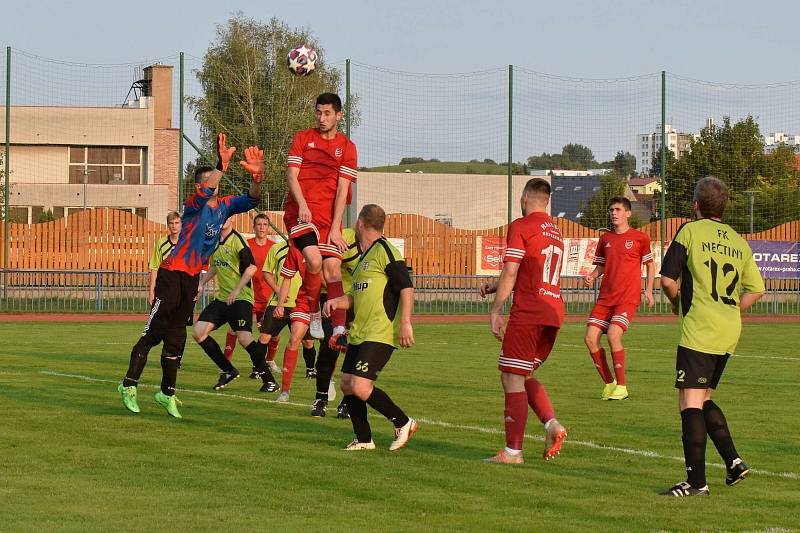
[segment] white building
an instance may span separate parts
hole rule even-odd
[[[800,153],[800,135],[790,135],[783,132],[774,132],[762,136],[762,142],[764,146],[764,152],[768,154],[772,153],[782,144],[792,147],[795,153]]]
[[[655,155],[660,153],[661,147],[661,126],[659,123],[653,133],[643,133],[638,135],[636,143],[637,172],[641,175],[651,175],[658,172],[659,169],[651,169],[652,162]],[[667,140],[667,148],[679,159],[689,152],[690,141],[694,136],[691,134],[677,132],[670,124],[665,124],[665,132]]]

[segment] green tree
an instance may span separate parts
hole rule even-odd
[[[600,177],[601,183],[601,190],[591,197],[589,201],[582,208],[583,216],[580,221],[584,225],[595,229],[608,228],[610,223],[608,212],[608,203],[611,198],[617,196],[623,196],[626,188],[626,180],[616,172],[614,171]]]
[[[286,194],[285,172],[287,152],[295,131],[314,126],[314,101],[322,91],[340,92],[342,79],[341,72],[325,64],[323,48],[309,30],[291,28],[276,18],[263,22],[239,13],[217,28],[216,38],[205,53],[202,66],[196,73],[203,90],[203,96],[186,99],[201,126],[202,145],[208,153],[212,153],[217,132],[226,132],[230,144],[239,147],[238,157],[248,145],[259,145],[265,152],[265,178],[261,209],[279,209]],[[316,49],[320,56],[314,73],[305,77],[293,76],[286,67],[285,60],[289,50],[303,42]],[[227,176],[240,190],[246,190],[250,179],[238,164],[231,164]],[[222,192],[232,192],[230,187],[223,182]],[[351,119],[357,119],[351,102]]]
[[[616,154],[609,167],[613,169],[617,174],[623,177],[629,177],[634,175],[636,171],[636,157],[628,152],[624,152],[620,150]],[[602,166],[606,167],[605,162]]]
[[[583,170],[597,167],[597,163],[590,148],[580,144],[573,144],[572,143],[565,145],[562,149],[562,164],[568,164],[574,169],[578,169]]]

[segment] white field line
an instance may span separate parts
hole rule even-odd
[[[568,439],[568,444],[595,449],[651,458],[683,462],[684,457],[666,456],[654,451],[619,447],[594,442]],[[181,393],[195,394],[204,396],[221,397],[245,401],[302,407],[309,407],[308,403],[283,402],[262,398],[256,398],[222,392],[213,392],[189,389],[179,389]],[[494,435],[503,435],[504,431],[494,428],[471,425],[456,424],[422,417],[417,419],[422,423],[445,428]],[[40,374],[57,377],[78,379],[84,381],[98,383],[119,384],[117,380],[102,379],[83,375],[63,373],[52,371],[39,371]],[[800,479],[800,474],[791,471],[781,472],[775,472],[759,469],[751,468],[750,472],[763,476],[793,479]],[[541,435],[526,434],[525,438],[541,441],[545,440]],[[725,469],[724,465],[717,463],[710,463],[709,465],[719,469]],[[153,385],[144,384],[138,386],[153,389],[160,388]]]
[[[737,358],[757,359],[778,360],[800,362],[800,357],[763,356],[755,355],[733,354],[732,357]],[[665,354],[676,354],[675,349],[667,350],[663,349],[643,348],[625,348],[625,351],[630,351],[654,353]],[[586,350],[586,345],[581,345],[558,343],[556,347],[574,348]]]

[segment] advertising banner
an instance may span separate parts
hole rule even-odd
[[[796,242],[785,241],[749,240],[754,259],[763,277],[774,279],[800,279],[800,243]]]

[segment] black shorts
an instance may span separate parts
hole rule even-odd
[[[259,330],[261,333],[268,334],[273,337],[277,336],[285,327],[289,325],[290,315],[292,308],[284,308],[284,315],[280,318],[274,317],[273,313],[276,308],[274,305],[269,305],[266,309],[260,324]]]
[[[729,358],[729,354],[719,355],[695,351],[679,345],[677,351],[675,388],[682,389],[716,389]]]
[[[377,380],[378,375],[389,361],[394,350],[393,346],[387,344],[376,342],[366,341],[358,345],[349,345],[341,370],[341,372],[367,378],[373,381]]]
[[[198,322],[208,322],[213,324],[217,327],[227,323],[234,332],[239,331],[252,331],[252,303],[242,300],[236,300],[230,305],[223,301],[215,299],[205,307],[198,318]]]
[[[152,331],[158,335],[165,331],[191,325],[194,307],[197,296],[199,275],[190,275],[182,271],[176,271],[160,268],[157,272],[156,282],[154,290],[154,300],[146,327],[144,332]]]

